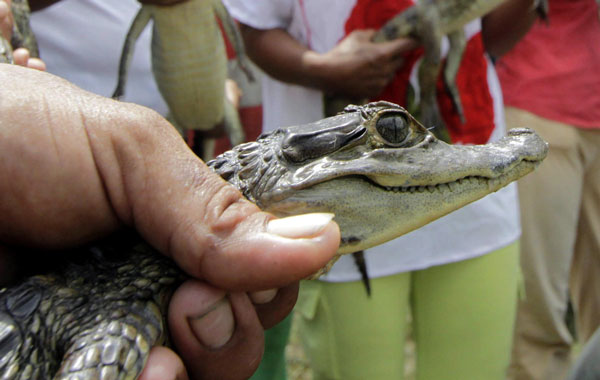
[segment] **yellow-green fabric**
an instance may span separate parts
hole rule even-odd
[[[412,309],[412,331],[416,346],[417,359],[416,364],[417,379],[429,380],[458,379],[504,379],[509,362],[519,279],[519,244],[515,243],[489,254],[477,258],[418,271],[372,279],[372,296],[368,297],[361,282],[332,283],[319,281],[303,281],[296,310],[300,313],[300,334],[316,380],[325,379],[351,380],[356,379],[402,379],[404,375],[405,340],[409,327],[409,314]]]
[[[292,321],[292,313],[281,322],[272,328],[265,331],[265,351],[261,362],[257,370],[250,380],[286,380],[286,374],[285,348],[288,342]]]

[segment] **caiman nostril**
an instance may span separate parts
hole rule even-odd
[[[523,128],[515,128],[508,131],[508,135],[513,135],[515,136],[520,135],[531,134],[535,134],[535,131],[529,128],[521,127]]]

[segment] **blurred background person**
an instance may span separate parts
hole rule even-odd
[[[525,298],[519,301],[510,379],[564,379],[570,363],[571,347],[576,340],[586,342],[600,324],[600,24],[598,6],[593,0],[550,0],[549,23],[535,23],[528,34],[515,47],[498,61],[497,67],[505,98],[507,123],[510,128],[525,126],[535,129],[550,145],[548,156],[539,169],[518,182],[523,230],[521,256],[525,285]],[[567,324],[569,300],[574,308],[576,337]]]

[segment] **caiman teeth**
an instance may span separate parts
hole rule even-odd
[[[490,189],[495,187],[501,179],[497,178],[490,178],[479,176],[467,176],[459,179],[455,181],[432,185],[404,186],[383,186],[386,190],[401,193],[411,193],[428,191],[429,193],[433,193],[437,191],[449,191],[451,192],[459,190],[460,186],[471,184],[487,184]]]

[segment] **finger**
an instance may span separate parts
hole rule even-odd
[[[46,71],[46,66],[44,61],[38,58],[34,58],[30,57],[30,54],[27,48],[17,48],[13,53],[13,59],[15,64],[26,67],[34,69],[41,71]]]
[[[44,61],[38,58],[30,58],[27,62],[27,67],[33,69],[41,71],[46,71],[46,65]]]
[[[252,295],[249,295],[254,304],[255,309],[258,316],[264,329],[268,329],[274,326],[283,320],[292,310],[298,297],[299,283],[297,282],[286,287],[277,290],[277,291],[273,298],[267,302],[261,302],[257,303]]]
[[[188,376],[184,365],[181,359],[171,350],[165,347],[159,346],[152,348],[146,364],[142,372],[139,376],[138,380],[188,380]]]
[[[409,38],[400,38],[389,41],[382,42],[377,44],[379,50],[381,54],[389,59],[392,59],[413,50],[419,46],[418,42],[416,40]]]
[[[30,54],[28,50],[24,48],[19,48],[13,51],[13,58],[14,64],[26,67],[27,63],[30,58]]]
[[[12,32],[12,19],[10,11],[10,1],[4,0],[0,0],[0,33],[5,40],[10,40]]]
[[[243,206],[246,216],[236,224],[218,229],[220,233],[213,236],[209,245],[213,249],[200,251],[197,247],[207,246],[206,233],[192,230],[192,234],[187,233],[176,237],[184,244],[192,244],[187,246],[174,247],[174,258],[195,277],[204,279],[222,288],[238,290],[260,290],[281,287],[308,276],[324,266],[336,251],[339,243],[339,228],[331,222],[328,215],[317,214],[273,220],[270,215],[254,210],[248,210],[249,206]],[[290,236],[297,228],[301,235]],[[271,227],[278,222],[276,230]]]
[[[353,35],[352,36],[354,39],[355,37],[357,41],[366,42],[371,41],[376,32],[374,29],[359,29],[352,32],[351,32],[349,36]]]
[[[264,337],[263,328],[257,316],[253,305],[245,293],[235,293],[227,295],[222,291],[199,281],[188,281],[175,292],[169,307],[168,321],[173,341],[185,364],[191,378],[214,379],[246,379],[254,373],[261,359],[264,346]]]

